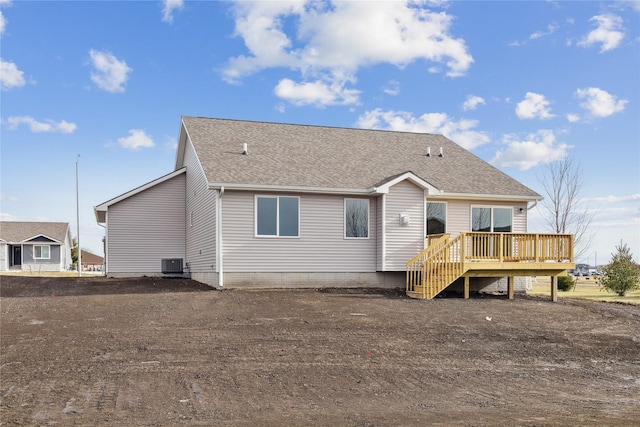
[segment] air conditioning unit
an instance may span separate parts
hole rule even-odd
[[[183,258],[167,258],[161,260],[162,264],[162,274],[183,274]]]

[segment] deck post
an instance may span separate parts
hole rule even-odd
[[[464,278],[464,299],[469,299],[469,287],[470,278],[466,276]]]
[[[552,302],[557,302],[558,298],[558,289],[557,284],[558,280],[557,276],[551,276],[551,298]]]
[[[514,292],[515,284],[515,278],[514,276],[510,276],[506,279],[508,279],[508,299],[513,300],[515,297],[515,290]]]

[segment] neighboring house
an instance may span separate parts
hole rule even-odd
[[[0,221],[0,271],[20,270],[34,272],[67,271],[72,263],[71,253],[72,239],[69,224],[60,222],[18,222]]]
[[[174,171],[95,207],[97,223],[106,224],[106,272],[108,276],[137,276],[187,272],[193,279],[214,286],[239,287],[290,287],[361,286],[404,287],[408,283],[407,262],[427,248],[426,236],[447,233],[439,243],[462,238],[484,243],[484,256],[503,248],[502,242],[486,240],[507,233],[527,233],[527,211],[541,196],[443,136],[428,134],[271,123],[191,117],[182,117]],[[467,291],[470,276],[476,289],[497,281],[474,279],[468,264],[439,289],[464,276]],[[508,242],[510,250],[521,252],[522,243]],[[512,269],[500,276],[524,275]],[[561,274],[565,269],[557,266],[549,275]],[[420,272],[418,277],[426,279],[429,274]],[[412,285],[408,292],[420,291]]]
[[[103,271],[104,258],[92,253],[82,249],[81,254],[82,272],[99,272]]]

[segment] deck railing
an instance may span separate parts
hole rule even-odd
[[[560,262],[573,261],[573,235],[561,234],[500,233],[499,233],[467,232],[461,234],[465,241],[465,260],[488,260],[501,262],[510,261],[522,261],[537,262],[556,261]]]
[[[428,247],[406,263],[406,292],[421,292],[424,298],[432,298],[463,274],[469,267],[471,262],[573,262],[573,235],[546,234],[463,232],[451,240],[449,233],[427,239]]]

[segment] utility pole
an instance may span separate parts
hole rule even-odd
[[[76,161],[76,194],[77,216],[77,245],[78,263],[77,268],[78,272],[78,276],[82,276],[82,271],[81,273],[82,265],[82,258],[80,244],[80,226],[79,203],[79,178],[78,167],[80,155],[78,153]]]

